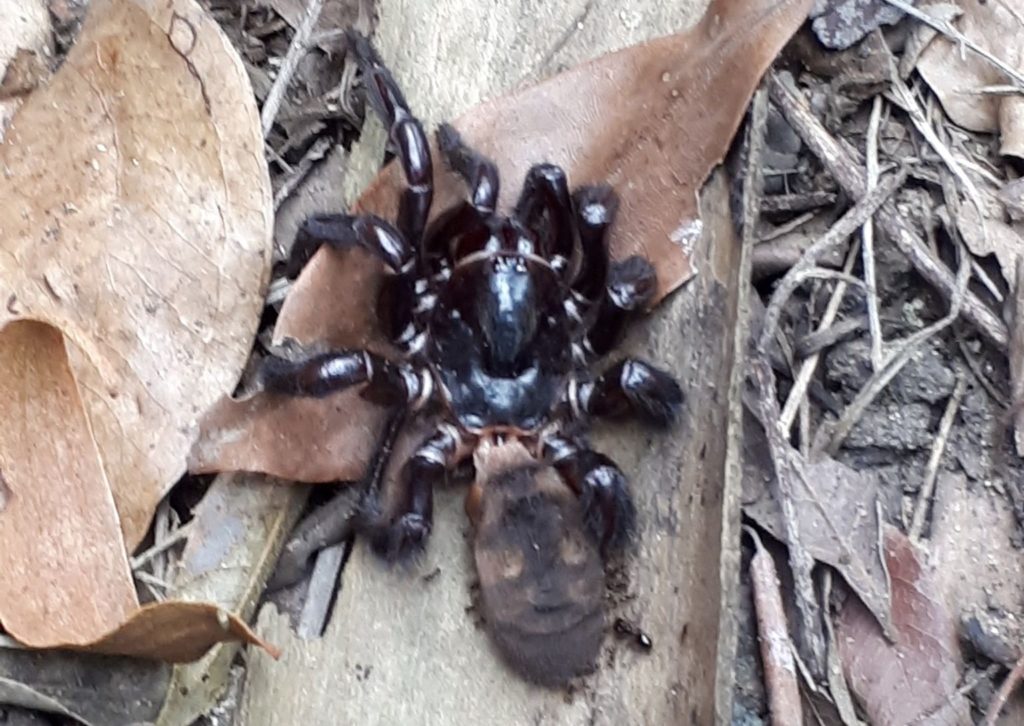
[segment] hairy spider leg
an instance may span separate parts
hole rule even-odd
[[[469,199],[444,212],[431,226],[424,242],[424,251],[430,271],[435,273],[443,266],[451,266],[458,252],[452,248],[452,242],[461,238],[468,238],[469,247],[482,248],[491,234],[488,222],[492,221],[496,207],[500,188],[499,173],[494,163],[465,144],[458,132],[448,124],[441,124],[437,131],[438,146],[448,167],[462,178],[469,190]]]
[[[596,356],[603,356],[617,344],[627,323],[637,314],[643,311],[653,299],[657,286],[656,272],[652,264],[643,256],[635,255],[611,264],[604,293],[585,340],[586,347]]]
[[[402,233],[387,221],[375,215],[316,214],[305,219],[297,231],[286,268],[286,276],[294,278],[322,245],[328,245],[338,250],[354,247],[362,247],[382,260],[393,273],[404,273],[414,258],[413,250]]]
[[[635,526],[635,508],[628,490],[627,479],[621,470],[610,458],[572,439],[557,435],[544,438],[542,442],[544,456],[551,463],[562,478],[576,493],[579,498],[587,529],[600,545],[604,553],[621,549],[628,540]]]
[[[398,480],[396,493],[390,511],[384,512],[378,497],[370,496],[363,503],[357,516],[358,531],[366,536],[377,553],[391,561],[401,560],[416,554],[424,549],[432,527],[433,503],[433,489],[444,482],[448,471],[458,465],[463,442],[456,428],[443,424],[435,433],[428,437],[411,458],[404,464]]]
[[[402,344],[408,344],[417,334],[415,323],[416,308],[415,273],[414,268],[415,252],[405,236],[395,227],[380,217],[373,215],[318,214],[307,218],[300,226],[293,244],[286,270],[287,277],[294,278],[322,245],[326,245],[339,250],[354,247],[362,247],[382,260],[393,274],[384,280],[378,312],[391,338]]]
[[[601,302],[608,282],[609,268],[608,233],[618,211],[618,197],[607,184],[579,187],[573,194],[573,207],[576,226],[580,242],[581,253],[580,264],[571,285],[572,289],[589,304],[595,305]]]
[[[279,394],[322,398],[355,385],[366,384],[360,394],[363,398],[384,406],[395,406],[409,403],[418,399],[424,391],[423,381],[410,366],[395,363],[370,352],[358,350],[345,350],[323,353],[295,361],[270,355],[262,362],[258,378],[266,391]]]
[[[407,185],[400,200],[398,215],[398,226],[408,241],[416,247],[423,263],[422,244],[433,196],[433,173],[430,149],[421,123],[412,113],[397,83],[375,49],[364,36],[350,29],[347,35],[349,46],[362,73],[363,83],[370,104],[388,128],[388,135],[401,164]]]
[[[634,416],[646,423],[666,427],[675,421],[683,404],[683,394],[678,384],[670,374],[638,359],[626,358],[613,365],[593,382],[580,385],[577,395],[581,412],[594,416],[612,418]]]
[[[573,210],[565,173],[559,166],[548,163],[533,165],[526,174],[522,190],[513,215],[528,229],[535,233],[539,241],[538,250],[560,274],[566,275],[572,259],[575,243]]]
[[[450,124],[441,123],[437,131],[438,145],[450,169],[456,173],[465,181],[470,193],[469,203],[483,218],[492,215],[495,211],[499,194],[500,182],[499,174],[495,163],[468,146],[457,131]]]

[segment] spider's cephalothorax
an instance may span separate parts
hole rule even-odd
[[[440,126],[437,143],[448,167],[468,184],[468,199],[428,223],[433,193],[432,159],[425,134],[392,77],[366,39],[351,32],[348,40],[361,70],[368,101],[389,128],[389,138],[406,179],[395,224],[375,216],[318,215],[304,222],[293,246],[289,274],[295,274],[320,246],[362,247],[381,258],[388,270],[379,310],[381,321],[405,356],[393,361],[363,350],[335,350],[302,360],[266,359],[261,377],[267,391],[320,397],[359,384],[363,396],[385,405],[439,411],[442,423],[403,466],[398,493],[383,508],[371,493],[364,506],[359,527],[380,552],[393,559],[422,549],[432,527],[433,487],[470,456],[514,443],[516,451],[529,451],[533,464],[496,470],[489,479],[478,471],[468,508],[478,532],[477,561],[508,570],[488,587],[486,573],[480,572],[483,594],[499,592],[512,627],[541,636],[535,647],[551,656],[558,643],[545,635],[575,633],[592,645],[601,590],[547,581],[562,564],[577,573],[593,571],[598,552],[622,545],[634,514],[623,474],[610,459],[588,448],[582,436],[588,418],[634,416],[660,426],[670,423],[682,404],[681,390],[670,375],[636,359],[623,359],[592,380],[587,367],[615,346],[625,322],[649,304],[656,289],[655,269],[638,255],[615,263],[609,259],[607,235],[617,210],[616,196],[606,185],[584,186],[570,193],[564,172],[554,164],[538,164],[530,169],[511,215],[498,214],[499,176],[495,164],[468,147],[450,125]],[[531,586],[508,588],[525,570],[531,573]],[[551,481],[560,481],[570,500],[553,491]],[[574,521],[567,511],[567,500],[580,510]],[[532,620],[514,607],[517,594]],[[554,679],[568,675],[554,666]]]

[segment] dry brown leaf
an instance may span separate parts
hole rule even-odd
[[[796,485],[808,485],[796,494],[793,503],[801,542],[813,558],[835,567],[883,626],[890,628],[890,596],[885,574],[878,553],[879,534],[876,507],[879,488],[877,475],[868,471],[856,471],[830,458],[800,465],[804,468],[804,477],[793,477]],[[780,541],[786,542],[782,510],[774,495],[773,466],[762,429],[755,419],[748,417],[744,426],[743,512]]]
[[[117,515],[68,360],[63,337],[51,325],[23,320],[0,329],[0,397],[5,413],[0,431],[0,452],[23,452],[23,456],[4,456],[0,468],[8,492],[0,519],[0,624],[28,645],[46,646],[61,642],[87,642],[118,626],[139,606],[120,533]],[[59,496],[47,485],[50,481],[59,488]]]
[[[62,331],[69,341],[69,355],[129,549],[146,531],[153,507],[183,471],[191,421],[235,384],[251,347],[269,271],[271,218],[268,181],[255,105],[243,67],[214,22],[191,0],[175,0],[146,8],[130,0],[99,0],[93,4],[81,36],[50,84],[27,99],[12,123],[0,153],[0,224],[4,254],[0,256],[0,326],[24,318],[44,320]],[[46,475],[32,482],[8,482],[16,487],[61,481]],[[0,451],[7,463],[23,455],[22,449]],[[76,449],[74,456],[95,456],[92,450]]]
[[[217,27],[192,0],[173,0],[151,9],[130,0],[95,0],[79,40],[51,84],[30,96],[17,114],[0,149],[0,250],[0,391],[5,423],[0,432],[0,474],[4,483],[0,517],[0,622],[13,637],[35,647],[68,647],[173,660],[196,658],[216,642],[235,638],[257,643],[242,621],[206,604],[161,603],[139,610],[125,552],[145,533],[153,506],[183,470],[190,419],[233,386],[247,356],[258,320],[270,257],[270,199],[258,122],[244,70]]]
[[[0,427],[0,450],[25,449],[26,457],[9,460],[2,469],[7,492],[0,516],[0,592],[9,593],[0,599],[0,623],[23,643],[38,647],[67,647],[176,661],[198,658],[213,643],[233,639],[262,644],[239,619],[209,604],[170,602],[139,609],[113,503],[94,447],[87,446],[91,439],[61,334],[48,324],[20,320],[0,330],[0,369],[12,374],[0,378],[0,397],[9,407],[4,426]],[[31,485],[52,476],[61,486],[60,497],[44,486]],[[81,451],[93,451],[93,459],[77,455]]]
[[[196,441],[189,458],[189,469],[195,472],[232,471],[238,470],[262,472],[294,481],[321,482],[361,479],[384,426],[386,411],[360,398],[356,387],[323,399],[295,398],[258,393],[241,400],[223,398],[203,416]],[[365,348],[391,356],[395,349],[382,337],[375,313],[382,272],[377,260],[361,249],[355,248],[329,255],[317,255],[317,264],[324,268],[323,285],[316,296],[304,296],[285,304],[295,322],[288,326],[288,339],[315,346],[346,348]]]
[[[1009,81],[1005,75],[989,61],[960,47],[955,41],[940,35],[923,52],[918,61],[917,69],[939,98],[946,112],[954,122],[971,130],[982,132],[1002,132],[1001,154],[1024,157],[1024,99],[1015,94],[981,93],[982,88],[1007,85]],[[1000,2],[989,2],[985,0],[959,0],[958,4],[964,13],[954,24],[964,36],[1015,69],[1024,70],[1024,52],[1019,40],[1024,33],[1024,2],[1020,0],[1004,0]]]
[[[79,648],[94,652],[152,658],[175,663],[194,661],[199,658],[215,643],[229,641],[242,641],[260,646],[277,659],[279,651],[259,638],[237,617],[211,604],[178,601],[147,605],[136,612],[116,630]]]
[[[806,15],[810,0],[728,2],[717,0],[695,28],[610,54],[573,68],[539,84],[477,106],[453,122],[467,142],[494,160],[502,173],[502,208],[511,206],[528,166],[543,160],[563,165],[572,185],[600,182],[613,184],[622,204],[612,236],[612,254],[618,258],[638,253],[649,257],[659,272],[659,300],[695,274],[690,262],[692,247],[701,236],[696,196],[709,173],[726,152],[761,74]],[[340,347],[360,347],[377,328],[374,311],[382,265],[367,258],[363,290],[336,277],[344,271],[338,253],[326,248],[317,253],[294,284],[280,313],[274,340],[293,339],[306,345],[324,343]],[[310,431],[295,430],[288,439],[249,432],[236,445],[247,446],[252,463],[291,459],[288,449],[297,440],[305,441],[306,466],[321,472],[350,472],[352,453],[329,448]],[[355,207],[393,220],[402,183],[400,170],[393,164],[377,177]],[[463,198],[466,190],[440,163],[435,163],[434,215]],[[208,452],[201,452],[205,468],[227,468]],[[218,426],[242,432],[245,425],[219,418]],[[276,466],[277,475],[297,480],[296,472]],[[376,432],[382,424],[383,411],[367,423]],[[321,402],[325,417],[336,404],[331,398]],[[213,437],[204,427],[199,446]],[[342,329],[352,315],[360,322]],[[370,348],[385,343],[371,336]],[[352,445],[358,450],[366,439],[358,438]]]
[[[929,570],[924,553],[918,550],[905,535],[890,526],[885,527],[885,556],[892,583],[892,619],[894,642],[888,641],[869,611],[856,598],[848,598],[836,624],[840,655],[850,684],[873,724],[894,726],[915,723],[943,726],[958,726],[971,723],[969,709],[965,697],[957,692],[962,666],[955,621],[942,601],[942,594],[934,574]]]

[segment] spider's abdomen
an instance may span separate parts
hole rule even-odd
[[[544,423],[557,402],[571,365],[569,327],[563,305],[563,294],[558,276],[544,261],[530,256],[506,253],[479,254],[459,264],[439,296],[430,325],[428,354],[456,419],[467,429],[478,430],[490,427],[508,427],[532,432]]]

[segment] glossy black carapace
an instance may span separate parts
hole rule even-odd
[[[386,558],[400,558],[424,548],[432,526],[433,490],[455,467],[479,460],[480,451],[510,446],[532,458],[512,468],[477,472],[469,509],[477,530],[476,556],[494,637],[510,662],[528,677],[547,682],[565,681],[595,658],[602,631],[600,553],[622,546],[631,528],[633,509],[623,473],[609,458],[591,449],[583,437],[589,418],[632,416],[662,427],[672,422],[682,403],[681,389],[670,375],[638,359],[621,359],[593,378],[589,367],[613,348],[630,316],[646,308],[656,289],[655,269],[644,257],[610,261],[607,238],[618,207],[611,188],[595,184],[570,191],[564,171],[551,163],[538,163],[529,170],[514,208],[509,215],[498,213],[499,175],[495,164],[466,145],[454,129],[442,124],[436,137],[445,165],[469,187],[466,201],[431,218],[434,170],[427,138],[391,75],[366,39],[352,32],[349,46],[358,61],[367,99],[389,128],[389,140],[407,180],[394,223],[373,215],[318,214],[302,224],[292,251],[289,274],[295,275],[320,246],[361,247],[380,257],[388,271],[378,310],[381,323],[405,355],[394,361],[364,350],[336,350],[299,360],[269,357],[261,369],[261,382],[268,391],[299,396],[325,396],[357,384],[370,401],[439,417],[440,424],[403,466],[396,493],[384,503],[371,491],[359,514],[359,529]]]

